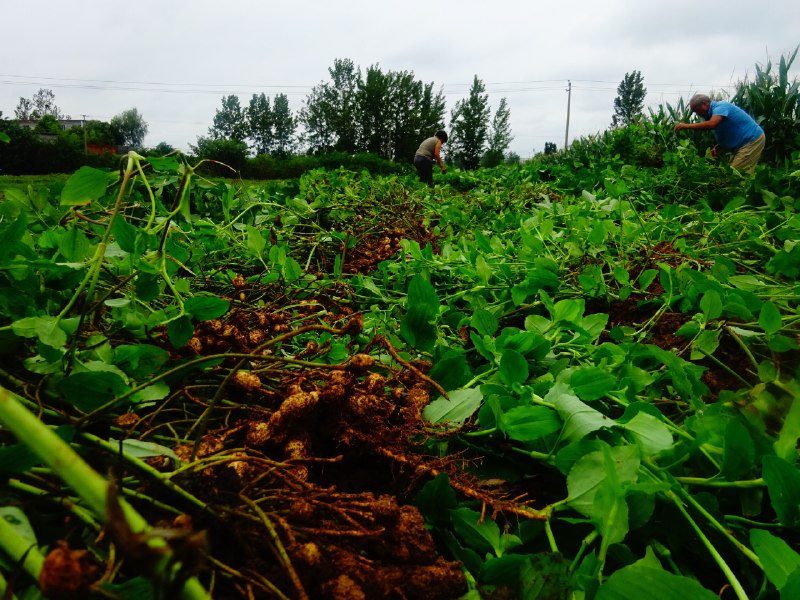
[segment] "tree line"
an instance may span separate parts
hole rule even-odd
[[[90,143],[136,147],[141,147],[148,130],[148,125],[136,108],[131,108],[115,116],[108,122],[93,120],[84,121],[81,130],[84,141]],[[55,94],[50,89],[40,89],[30,98],[21,97],[14,112],[17,121],[39,121],[34,129],[38,133],[58,134],[61,129],[58,121],[71,120],[70,116],[65,114],[55,102]]]
[[[511,142],[510,111],[506,98],[501,98],[493,115],[484,83],[475,75],[467,98],[457,101],[448,115],[444,93],[432,83],[419,80],[412,71],[385,71],[376,64],[363,70],[350,59],[336,59],[328,70],[329,78],[314,86],[297,113],[292,113],[286,94],[278,94],[271,98],[262,93],[254,95],[245,103],[236,95],[223,96],[206,135],[200,135],[190,148],[195,157],[215,160],[239,168],[251,157],[268,156],[278,160],[302,154],[316,156],[332,153],[373,155],[386,161],[410,163],[421,141],[440,129],[448,130],[449,140],[444,152],[447,162],[465,169],[496,165],[507,159],[519,159],[507,151]],[[67,144],[113,144],[141,148],[148,129],[147,124],[135,108],[115,116],[109,123],[93,120],[83,121],[81,131],[63,131],[58,122],[70,118],[57,106],[52,90],[42,89],[31,98],[20,98],[14,115],[18,121],[39,121],[32,133],[56,135]],[[157,148],[172,150],[163,142]],[[17,130],[15,137],[27,135]]]
[[[263,94],[253,94],[246,107],[236,95],[224,96],[206,136],[200,136],[191,150],[200,157],[210,158],[268,154],[277,157],[285,157],[302,151],[314,155],[331,152],[374,154],[384,160],[410,162],[421,141],[440,129],[446,129],[446,104],[442,91],[435,91],[433,82],[423,83],[409,71],[384,71],[377,65],[369,66],[364,73],[351,59],[336,59],[328,70],[330,79],[314,86],[297,115],[292,115],[286,94],[278,94],[272,100]],[[481,80],[475,76],[467,98],[457,102],[450,114],[450,138],[446,152],[447,160],[463,168],[477,168],[480,164],[496,165],[504,160],[511,141],[510,112],[506,98],[502,98],[492,118],[487,92]]]
[[[329,79],[314,86],[296,115],[291,111],[287,95],[253,94],[246,105],[235,95],[224,96],[206,136],[199,136],[191,149],[196,158],[209,158],[241,171],[254,163],[259,175],[290,177],[317,164],[329,164],[333,159],[357,165],[359,160],[382,172],[409,164],[420,142],[440,128],[448,131],[449,139],[443,150],[447,163],[467,169],[519,161],[519,157],[507,151],[513,139],[507,98],[501,98],[493,114],[484,83],[475,75],[466,98],[457,101],[449,113],[441,89],[417,79],[412,71],[384,71],[376,64],[363,71],[349,59],[336,59],[328,70]],[[141,148],[148,128],[142,116],[134,107],[112,118],[110,122],[84,121],[81,129],[63,130],[58,121],[67,117],[57,105],[52,91],[43,89],[30,98],[21,98],[14,115],[18,121],[38,121],[34,130],[21,128],[0,114],[0,134],[15,140],[15,144],[0,144],[0,168],[8,172],[44,172],[48,169],[68,170],[78,161],[86,144],[113,144]],[[775,73],[772,63],[756,66],[755,76],[738,83],[732,101],[754,116],[767,132],[766,158],[783,158],[795,146],[800,130],[800,97],[796,81],[787,76],[798,49],[780,60]],[[610,127],[620,130],[657,117],[643,115],[646,92],[640,70],[626,73],[618,88]],[[668,108],[672,119],[687,119],[688,112]],[[163,142],[148,152],[166,154],[173,149]],[[41,133],[57,139],[45,146],[36,140]],[[554,142],[544,144],[545,156],[559,151]]]

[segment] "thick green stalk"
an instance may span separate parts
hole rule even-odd
[[[72,489],[76,492],[98,518],[104,522],[108,521],[108,505],[109,483],[95,471],[66,443],[24,407],[12,392],[0,386],[0,422],[46,464]],[[153,577],[159,581],[170,581],[174,567],[172,560],[173,556],[168,543],[162,538],[155,536],[148,540],[148,544],[157,552],[163,554],[152,570]],[[146,520],[120,497],[118,503],[127,526],[134,533],[145,533],[151,528]],[[209,597],[198,581],[193,577],[186,580],[180,597],[188,600],[205,600]]]
[[[4,518],[0,518],[0,547],[15,565],[21,563],[22,568],[37,582],[44,560],[44,558],[36,546],[31,544],[29,540],[24,539],[18,535],[16,531]],[[0,588],[3,583],[0,579]]]

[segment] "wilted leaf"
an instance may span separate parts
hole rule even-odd
[[[496,331],[498,326],[498,322],[495,316],[490,312],[484,309],[476,309],[474,312],[470,321],[471,326],[477,330],[480,335],[493,335]]]
[[[529,371],[527,360],[518,352],[512,349],[507,349],[502,352],[499,365],[500,375],[504,383],[509,386],[515,383],[523,383],[528,379]]]
[[[108,174],[104,171],[99,170],[88,166],[83,166],[76,171],[67,181],[62,191],[61,198],[61,205],[67,205],[71,206],[87,204],[97,200],[104,195],[108,181]]]
[[[700,307],[707,321],[711,321],[720,317],[722,313],[722,301],[718,292],[714,290],[708,290],[702,297],[700,301]]]
[[[615,388],[617,381],[615,377],[605,369],[593,366],[576,368],[570,375],[568,381],[570,386],[577,396],[583,400],[588,401],[596,400],[603,397],[609,392]]]
[[[156,443],[133,439],[118,440],[111,438],[107,441],[115,446],[120,448],[123,453],[138,459],[162,456],[170,458],[174,465],[179,465],[181,461],[174,451],[166,447]]]
[[[189,298],[185,303],[184,307],[187,313],[193,316],[197,321],[205,321],[217,318],[225,314],[230,307],[230,301],[214,296],[206,295]]]
[[[800,555],[791,548],[783,539],[779,538],[764,530],[752,529],[750,533],[750,542],[756,554],[760,559],[767,577],[779,590],[785,585],[789,577],[795,570],[800,569]]]
[[[774,334],[781,330],[782,326],[781,314],[776,305],[770,301],[764,302],[764,304],[759,315],[759,324],[766,333],[770,335]]]
[[[600,485],[607,477],[605,462],[605,454],[606,448],[586,454],[576,462],[568,474],[567,483],[569,498],[569,505],[579,512],[587,516],[594,516],[595,512],[594,499]],[[637,481],[640,462],[638,447],[634,446],[617,446],[610,448],[610,454],[614,464],[615,476],[621,485]]]
[[[489,517],[482,520],[481,513],[467,508],[459,508],[450,511],[451,521],[456,532],[464,541],[467,546],[473,548],[481,554],[492,553],[498,556],[502,555],[499,526]]]
[[[765,455],[762,462],[763,466],[762,475],[766,483],[771,503],[781,524],[787,527],[795,527],[800,525],[800,473],[796,466],[776,456]]]
[[[433,287],[424,277],[417,275],[411,280],[409,287],[405,317],[401,323],[400,332],[404,339],[419,350],[428,351],[432,349],[436,338],[436,331],[433,322],[438,314],[439,306],[439,300]]]
[[[502,421],[502,429],[509,438],[522,442],[531,442],[558,431],[562,424],[556,412],[544,406],[524,405],[515,407],[503,414]]]
[[[479,388],[471,388],[449,392],[449,399],[441,398],[432,402],[426,406],[422,414],[430,423],[460,425],[479,408],[483,397]]]
[[[613,420],[579,400],[572,392],[569,386],[559,382],[554,385],[544,399],[554,405],[564,423],[563,437],[568,440],[577,441],[590,433],[605,427],[610,427],[616,425]]]
[[[54,348],[61,348],[66,344],[67,338],[66,332],[60,327],[60,323],[55,317],[47,316],[40,317],[30,317],[18,320],[11,324],[12,331],[18,336],[28,338],[37,337],[42,343]]]
[[[635,565],[632,565],[621,569],[612,574],[598,589],[595,600],[636,600],[640,599],[655,600],[674,600],[680,598],[695,600],[719,600],[716,594],[704,588],[696,581],[687,577],[675,575],[663,570]]]
[[[673,437],[665,423],[652,415],[645,412],[638,412],[630,421],[619,425],[632,434],[635,440],[639,445],[646,456],[658,453],[672,447],[673,443]]]
[[[129,389],[126,383],[118,374],[106,371],[88,371],[70,375],[60,382],[59,389],[63,395],[65,402],[74,406],[84,412],[90,412],[106,404]]]

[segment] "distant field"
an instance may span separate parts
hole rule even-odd
[[[34,189],[49,188],[47,189],[61,188],[65,183],[71,174],[50,174],[46,175],[34,175],[22,176],[10,175],[0,176],[0,198],[4,197],[3,190],[11,188],[15,188],[25,190],[30,186]]]
[[[59,174],[37,175],[0,175],[0,200],[4,197],[3,190],[13,188],[25,190],[30,186],[35,190],[46,188],[52,191],[60,191],[72,173],[63,173]],[[256,180],[222,179],[235,187],[266,187],[279,185],[279,180]],[[213,181],[219,181],[221,178],[209,178]]]

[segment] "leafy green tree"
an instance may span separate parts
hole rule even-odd
[[[117,143],[121,145],[136,147],[141,147],[148,130],[148,126],[141,115],[136,108],[131,108],[113,117],[110,122],[110,126],[114,132]]]
[[[115,143],[115,134],[114,129],[110,123],[97,120],[89,120],[84,123],[83,131],[79,131],[83,135],[85,131],[86,142],[92,144],[106,144],[111,145]],[[72,128],[70,132],[79,130]]]
[[[391,140],[393,123],[391,121],[390,107],[391,97],[395,92],[392,72],[384,74],[378,66],[374,65],[369,67],[366,71],[366,77],[358,82],[357,103],[357,109],[359,114],[360,136],[358,143],[359,148],[388,159],[391,154]]]
[[[59,135],[63,133],[64,131],[57,119],[51,115],[47,114],[40,118],[34,129],[34,133],[40,134]]]
[[[510,110],[507,105],[507,100],[504,96],[501,100],[499,105],[492,118],[488,140],[488,148],[483,158],[482,163],[486,166],[491,167],[496,166],[502,163],[506,152],[513,138],[511,134],[510,121]]]
[[[421,140],[444,128],[445,101],[441,92],[434,94],[432,83],[426,85],[416,80],[412,72],[382,71],[378,65],[370,66],[362,79],[361,71],[351,60],[337,60],[330,71],[332,81],[315,87],[307,98],[299,119],[304,128],[304,139],[310,151],[316,153],[337,150],[350,153],[369,152],[390,160],[410,160]]]
[[[215,175],[230,175],[232,171],[240,171],[245,165],[247,160],[248,148],[246,143],[229,138],[214,138],[199,136],[196,145],[189,145],[196,158],[215,161],[222,165],[212,165],[208,167]]]
[[[30,174],[61,173],[75,170],[85,163],[86,158],[83,152],[83,143],[72,130],[64,130],[53,115],[46,115],[37,125],[38,131],[32,130],[19,124],[16,120],[12,121],[4,120],[0,122],[0,132],[5,133],[0,138],[8,137],[10,143],[0,143],[0,167],[4,174]],[[51,138],[46,141],[39,137],[41,133],[52,134]],[[74,128],[76,132],[81,130]]]
[[[279,94],[274,97],[272,110],[273,128],[273,154],[279,157],[285,157],[290,155],[294,147],[297,122],[290,109],[288,98],[285,94]]]
[[[444,128],[444,97],[440,94],[434,98],[432,91],[433,84],[425,85],[416,79],[411,71],[389,71],[384,74],[376,64],[367,70],[366,77],[359,87],[359,119],[361,126],[360,150],[373,153],[389,160],[410,160],[422,139],[431,136],[436,130]]]
[[[358,85],[361,78],[360,71],[350,59],[335,59],[333,68],[329,68],[331,83],[321,83],[312,89],[300,114],[300,119],[305,129],[305,140],[311,152],[320,152],[336,150],[352,153],[357,150],[357,144],[360,134],[360,124],[358,120],[357,101]]]
[[[273,114],[269,99],[263,92],[259,95],[253,94],[246,112],[248,137],[251,141],[256,155],[261,154],[267,154],[271,153],[274,143],[274,130]]]
[[[442,92],[433,93],[433,83],[425,84],[414,79],[413,74],[405,73],[399,74],[396,93],[392,97],[390,105],[393,116],[393,126],[391,130],[393,153],[386,158],[407,161],[411,160],[421,140],[422,140],[445,128],[446,103]]]
[[[557,147],[556,143],[552,142],[546,142],[544,146],[544,154],[547,155],[555,154],[557,151]]]
[[[222,108],[217,110],[213,119],[213,125],[209,130],[209,134],[212,139],[228,139],[242,143],[248,138],[248,128],[247,115],[240,103],[238,96],[234,95],[222,97]]]
[[[171,145],[164,141],[162,141],[153,148],[151,153],[157,156],[163,156],[171,153],[175,151],[175,148]]]
[[[646,89],[643,85],[643,78],[640,71],[635,71],[626,74],[617,89],[617,96],[614,101],[614,114],[612,118],[612,126],[624,126],[632,124],[642,113],[646,94]]]
[[[476,75],[471,86],[468,98],[457,102],[451,113],[450,135],[447,146],[447,154],[450,160],[459,166],[466,169],[476,169],[484,152],[488,135],[490,110],[484,84]]]

